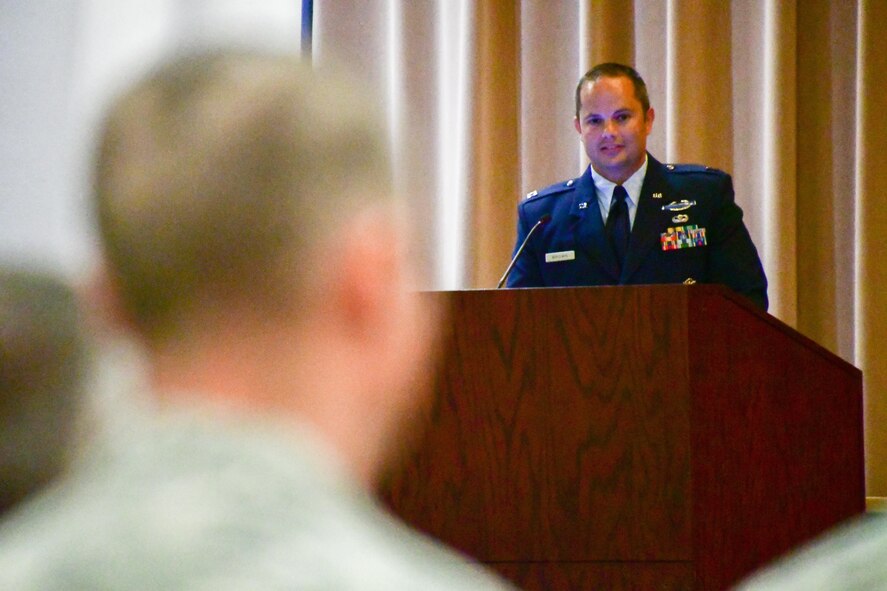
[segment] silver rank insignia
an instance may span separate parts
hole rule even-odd
[[[588,202],[583,202],[578,204],[578,209],[586,209],[588,204],[586,203]]]
[[[689,216],[685,214],[679,214],[673,217],[672,218],[672,222],[677,224],[678,223],[684,223],[688,221],[689,221]]]

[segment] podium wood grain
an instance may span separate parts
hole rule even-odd
[[[423,416],[424,436],[383,489],[390,504],[406,521],[487,564],[527,589],[720,589],[802,540],[863,509],[861,374],[776,320],[752,309],[740,298],[714,286],[653,286],[649,287],[542,289],[429,293],[449,308],[450,326],[434,397]]]

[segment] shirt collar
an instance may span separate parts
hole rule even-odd
[[[649,160],[646,154],[642,166],[621,185],[625,188],[628,195],[628,203],[627,204],[630,208],[638,203]],[[616,184],[600,175],[594,170],[593,166],[589,165],[593,181],[597,191],[598,200],[609,209],[610,202],[612,198],[612,194]]]

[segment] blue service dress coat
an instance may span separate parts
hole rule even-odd
[[[590,168],[581,177],[556,184],[531,194],[518,205],[518,226],[515,253],[537,221],[547,215],[552,216],[532,237],[516,262],[507,283],[508,287],[591,286],[678,283],[720,283],[747,297],[764,310],[768,308],[767,281],[758,253],[742,220],[742,211],[735,202],[731,177],[726,172],[698,165],[663,165],[648,154],[648,165],[637,207],[624,267],[620,267],[607,241]]]

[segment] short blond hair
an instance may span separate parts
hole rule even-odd
[[[306,268],[305,252],[346,216],[373,201],[391,197],[390,166],[380,119],[359,86],[350,78],[317,72],[295,57],[236,51],[216,51],[182,57],[165,64],[119,99],[108,115],[100,141],[95,180],[97,215],[107,257],[127,311],[145,339],[161,342],[189,330],[194,310],[203,305],[235,302],[270,314],[285,307]]]

